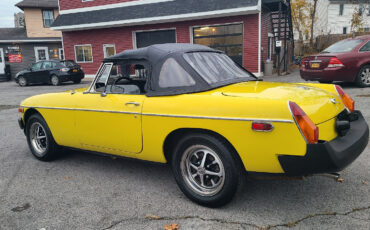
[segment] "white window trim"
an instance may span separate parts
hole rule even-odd
[[[58,51],[59,59],[61,60],[65,60],[65,55],[64,48],[59,48]],[[63,51],[63,59],[61,59],[61,51]]]
[[[136,49],[137,49],[137,46],[136,33],[145,32],[152,32],[159,31],[170,30],[174,30],[175,32],[175,36],[176,42],[177,44],[177,32],[176,27],[172,27],[170,28],[164,28],[156,29],[142,30],[138,30],[132,31],[132,38],[133,42],[132,40],[133,48]]]
[[[4,52],[3,48],[0,48],[0,52],[1,60],[0,64],[1,62],[0,67],[1,67],[0,70],[0,74],[5,74],[5,61]]]
[[[36,51],[41,50],[46,50],[45,54],[46,60],[49,60],[49,51],[48,47],[36,47],[35,45],[34,50],[35,54],[35,58],[36,62],[40,61],[42,61],[38,59],[38,52]]]
[[[93,57],[93,49],[91,44],[77,44],[79,45],[74,45],[75,59],[76,63],[93,63],[94,58]],[[78,46],[89,46],[91,47],[91,51],[92,61],[84,61],[80,62],[82,61],[77,61],[77,56],[76,47],[80,47]]]
[[[114,49],[114,55],[116,55],[116,48],[115,44],[103,44],[103,50],[104,58],[107,58],[106,49],[108,47],[113,47]]]

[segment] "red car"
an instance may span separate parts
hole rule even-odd
[[[370,87],[370,35],[366,35],[340,41],[332,45],[317,55],[305,57],[302,61],[300,72],[302,78],[307,81],[318,81],[321,83],[330,83],[334,81],[351,82],[356,82],[361,87]]]

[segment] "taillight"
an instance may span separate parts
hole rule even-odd
[[[306,59],[304,57],[301,62],[301,66],[305,66]]]
[[[345,106],[352,112],[355,110],[355,103],[353,99],[346,93],[344,91],[340,86],[336,85],[335,86],[336,90],[338,94],[341,98]]]
[[[332,57],[329,62],[328,67],[329,68],[333,68],[344,67],[344,65],[338,58],[334,57]]]
[[[298,105],[294,102],[289,101],[289,106],[292,114],[303,136],[304,136],[307,143],[312,144],[318,143],[319,133],[319,129],[306,114]]]
[[[71,69],[67,68],[61,68],[60,71],[63,72],[67,72]]]

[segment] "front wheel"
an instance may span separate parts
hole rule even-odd
[[[56,158],[59,152],[59,147],[55,142],[48,126],[42,116],[38,114],[34,114],[27,120],[26,127],[26,131],[27,141],[30,149],[33,155],[38,159],[42,161],[50,161]]]
[[[28,84],[27,79],[25,77],[21,76],[18,78],[18,84],[22,87],[29,85]]]
[[[222,140],[212,136],[204,134],[195,134],[187,136],[180,140],[173,154],[172,163],[172,167],[177,184],[187,197],[197,203],[205,206],[214,207],[222,206],[230,201],[234,196],[238,186],[240,173],[240,169],[237,158],[235,159],[234,154]]]
[[[50,80],[52,84],[52,85],[56,86],[60,85],[60,78],[59,80],[58,76],[54,75],[52,75],[50,79]]]
[[[363,87],[369,87],[370,85],[370,65],[365,65],[365,66],[361,68],[356,78],[356,82],[358,86]]]

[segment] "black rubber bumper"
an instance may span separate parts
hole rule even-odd
[[[18,122],[20,129],[24,130],[22,129],[24,129],[24,126],[22,118],[18,118]]]
[[[315,174],[320,173],[326,173],[339,172],[354,161],[363,151],[366,147],[369,141],[369,128],[365,120],[360,112],[356,111],[359,115],[357,120],[350,122],[350,128],[348,132],[345,136],[339,136],[335,139],[329,142],[314,144],[307,144],[307,151],[305,156],[280,155],[278,158],[281,165],[286,175],[298,176]]]

